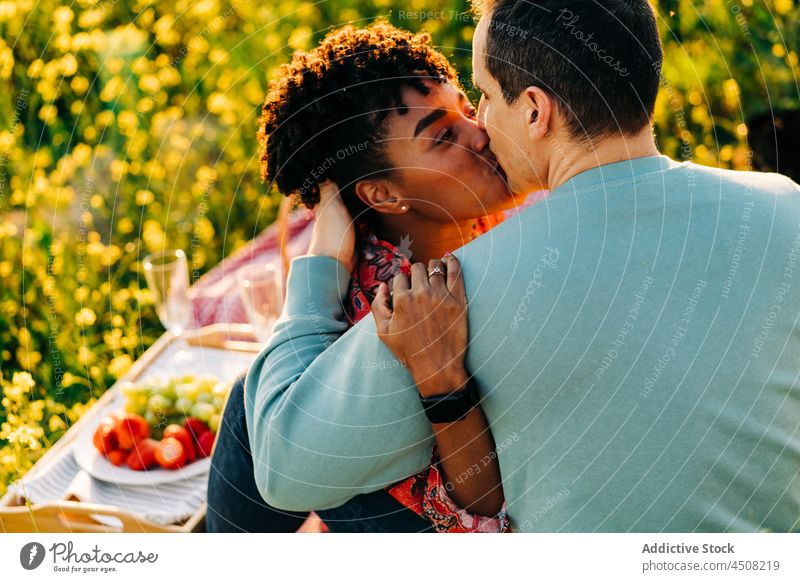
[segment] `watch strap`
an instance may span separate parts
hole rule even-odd
[[[468,381],[465,387],[457,391],[451,393],[420,398],[424,410],[430,422],[434,424],[456,422],[464,419],[473,408],[478,404],[480,399],[476,386],[472,381]]]

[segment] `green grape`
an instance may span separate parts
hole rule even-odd
[[[197,395],[196,402],[201,404],[202,402],[209,403],[213,403],[215,399],[213,393],[209,392],[201,392]]]
[[[218,414],[213,414],[210,418],[208,422],[209,429],[216,434],[218,431],[220,420],[220,414],[216,413]]]
[[[211,393],[214,387],[218,382],[217,378],[211,375],[204,375],[198,377],[195,381],[196,387],[197,385],[199,393]]]
[[[213,404],[202,402],[196,402],[192,408],[192,415],[202,421],[208,424],[212,416],[217,412],[217,408]]]
[[[174,405],[173,401],[160,394],[154,394],[148,399],[147,405],[148,409],[156,413],[169,414],[174,411]]]
[[[151,429],[159,423],[159,417],[157,413],[152,410],[147,410],[144,414],[145,419],[151,427]]]
[[[176,412],[181,414],[187,416],[191,415],[191,411],[194,404],[192,400],[184,397],[179,397],[175,402],[174,408]]]
[[[185,399],[189,400],[193,403],[197,397],[200,392],[200,388],[198,384],[194,383],[183,383],[177,385],[175,390],[177,395],[178,399]]]

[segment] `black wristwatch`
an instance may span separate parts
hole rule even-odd
[[[480,399],[477,388],[474,383],[470,379],[465,387],[455,392],[447,394],[425,397],[419,396],[426,414],[430,422],[435,424],[442,423],[449,423],[463,420],[474,407],[478,404]]]

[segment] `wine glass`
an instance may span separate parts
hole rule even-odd
[[[183,334],[188,325],[190,318],[190,306],[188,264],[186,255],[182,249],[164,251],[150,255],[144,259],[143,264],[146,280],[154,298],[158,315],[163,325],[176,339],[177,352],[174,358],[176,362],[185,362],[192,359],[187,342],[183,338]]]
[[[272,263],[251,263],[239,269],[236,274],[243,303],[249,319],[254,328],[257,337],[262,344],[269,338],[273,324],[280,317],[283,301],[283,283],[280,271]]]

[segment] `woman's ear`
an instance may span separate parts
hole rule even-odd
[[[410,205],[396,189],[393,184],[383,179],[371,179],[367,180],[361,180],[356,183],[355,190],[356,195],[363,203],[377,212],[387,214],[404,214],[410,209]]]
[[[550,131],[551,120],[555,104],[550,95],[539,87],[535,86],[531,86],[524,90],[521,98],[522,102],[522,106],[528,126],[528,133],[531,140],[537,141],[547,136]]]

